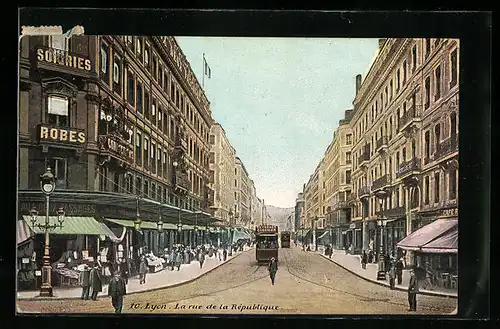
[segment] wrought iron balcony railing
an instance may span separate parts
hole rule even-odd
[[[401,130],[405,128],[407,124],[411,122],[412,120],[416,118],[416,108],[413,106],[412,106],[404,113],[402,117],[398,118],[398,124],[399,130]]]
[[[410,173],[416,171],[420,171],[421,167],[420,162],[420,158],[414,158],[410,160],[402,163],[401,163],[398,168],[397,175],[398,178],[405,176]]]
[[[437,160],[442,158],[454,152],[458,152],[458,134],[455,136],[453,136],[445,140],[438,144],[437,145],[436,150],[434,155],[434,159]]]
[[[370,154],[366,152],[365,152],[360,156],[359,156],[358,160],[358,164],[361,166],[363,163],[368,162],[370,158]]]
[[[358,190],[358,197],[361,198],[369,195],[370,193],[371,187],[369,186],[361,186]]]
[[[375,190],[380,189],[386,186],[390,183],[391,179],[391,176],[388,174],[385,175],[373,181],[372,186],[372,190]]]
[[[376,147],[377,151],[383,148],[388,146],[388,140],[387,136],[381,136],[376,142]]]

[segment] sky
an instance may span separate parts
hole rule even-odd
[[[175,37],[178,42],[200,83],[203,84],[203,53],[211,71],[211,78],[204,77],[204,90],[210,102],[212,117],[223,126],[228,139],[233,146],[255,184],[258,197],[265,200],[265,204],[281,207],[293,207],[298,194],[317,166],[332,138],[339,121],[343,118],[345,110],[351,108],[355,93],[355,75],[366,74],[377,52],[378,39],[277,38],[195,37]]]

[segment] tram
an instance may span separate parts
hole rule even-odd
[[[281,235],[280,239],[281,243],[281,248],[290,248],[291,235],[289,231],[283,231],[282,233],[281,231]]]
[[[258,263],[269,262],[273,256],[278,261],[278,226],[272,225],[261,225],[256,228],[255,232],[256,240],[256,260]]]

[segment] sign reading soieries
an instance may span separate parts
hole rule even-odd
[[[81,70],[87,71],[91,71],[91,63],[90,59],[75,55],[71,55],[65,51],[53,48],[38,48],[36,52],[38,61],[48,63],[61,65]]]
[[[38,128],[38,137],[40,141],[47,141],[60,142],[78,145],[83,145],[86,141],[86,137],[84,131],[80,129],[61,127],[48,126],[41,123]]]

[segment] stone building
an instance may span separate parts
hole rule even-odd
[[[379,52],[364,79],[358,76],[356,80],[356,96],[354,102],[354,112],[350,122],[353,132],[353,172],[352,176],[353,192],[358,194],[353,210],[353,222],[362,222],[362,243],[356,240],[356,251],[372,249],[377,253],[396,253],[396,243],[420,227],[433,221],[445,211],[458,208],[458,140],[459,68],[458,64],[459,48],[458,40],[448,39],[381,39]]]
[[[210,139],[211,149],[209,163],[210,161],[210,169],[211,181],[214,192],[214,202],[213,209],[215,217],[222,219],[225,222],[230,221],[237,209],[234,209],[235,201],[234,190],[235,164],[236,152],[234,148],[230,143],[222,126],[218,123],[214,123],[210,130]]]

